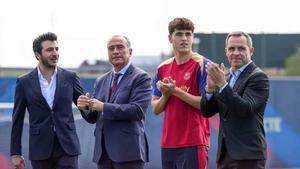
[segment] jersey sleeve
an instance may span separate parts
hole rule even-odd
[[[207,75],[206,68],[205,68],[207,63],[210,63],[211,61],[205,58],[203,61],[203,68],[199,67],[201,66],[199,65],[198,73],[197,71],[198,79],[198,91],[200,95],[203,91],[204,92],[207,81]],[[201,71],[202,70],[204,71]]]
[[[162,94],[158,89],[156,85],[156,84],[160,79],[159,74],[159,70],[158,68],[153,79],[152,84],[152,93],[153,95],[161,97],[162,95]]]

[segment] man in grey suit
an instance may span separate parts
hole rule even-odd
[[[15,168],[22,169],[26,166],[22,155],[21,144],[21,139],[25,113],[27,108],[29,115],[29,156],[33,169],[78,169],[78,156],[80,153],[80,146],[78,137],[76,131],[74,119],[72,111],[72,103],[77,103],[77,98],[83,94],[82,88],[78,76],[74,73],[58,67],[57,64],[59,58],[57,37],[54,33],[48,32],[37,37],[33,43],[33,50],[38,63],[37,67],[29,73],[18,78],[16,83],[14,109],[13,110],[13,118],[11,134],[11,150],[12,162]]]
[[[145,131],[145,114],[150,104],[151,98],[151,79],[147,73],[131,64],[132,50],[130,43],[126,36],[116,35],[109,39],[107,44],[109,60],[115,69],[98,78],[95,83],[94,95],[91,99],[88,94],[78,97],[78,107],[83,111],[83,117],[90,123],[96,123],[96,128],[94,132],[95,136],[95,145],[93,161],[98,164],[98,169],[143,169],[145,164],[148,160],[148,146]]]
[[[226,45],[225,49],[226,55],[231,66],[229,73],[225,76],[223,64],[219,65],[214,63],[207,65],[208,82],[206,88],[205,97],[202,97],[201,106],[204,116],[209,117],[219,112],[220,121],[217,158],[218,169],[261,169],[265,168],[266,156],[266,145],[263,118],[265,109],[269,95],[269,81],[267,75],[259,68],[254,64],[251,58],[254,52],[251,37],[246,33],[240,31],[229,33],[226,39]]]

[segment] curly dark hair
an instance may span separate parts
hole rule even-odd
[[[48,33],[45,33],[41,35],[40,35],[36,38],[34,39],[33,44],[33,49],[34,53],[36,52],[40,54],[41,54],[42,48],[42,42],[49,40],[52,41],[57,41],[57,35],[51,32],[46,32]]]
[[[192,21],[186,18],[182,17],[180,18],[176,18],[172,20],[169,24],[168,28],[169,32],[169,36],[170,35],[176,30],[174,29],[181,30],[192,30],[190,31],[194,32],[194,25]]]

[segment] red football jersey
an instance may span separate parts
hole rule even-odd
[[[171,96],[165,108],[164,115],[163,131],[162,135],[161,146],[163,148],[172,148],[185,147],[197,145],[204,145],[209,146],[210,139],[209,120],[202,115],[201,111],[195,108],[184,102],[175,96]],[[189,93],[193,95],[200,96],[202,92],[205,88],[206,82],[206,72],[204,66],[209,60],[205,59],[204,57],[194,53],[191,59],[184,64],[178,65],[174,57],[167,60],[160,64],[157,70],[156,75],[153,82],[153,95],[161,96],[161,92],[157,89],[156,84],[157,81],[162,80],[166,77],[170,77],[176,81],[176,86]]]

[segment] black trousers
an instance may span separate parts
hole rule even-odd
[[[265,166],[266,160],[235,160],[230,157],[227,150],[225,145],[224,142],[223,142],[220,160],[218,161],[217,165],[217,169],[265,169]]]
[[[71,156],[65,153],[60,144],[56,135],[55,134],[54,140],[53,151],[50,158],[43,160],[31,160],[31,164],[33,169],[78,169],[78,155],[74,156]]]

